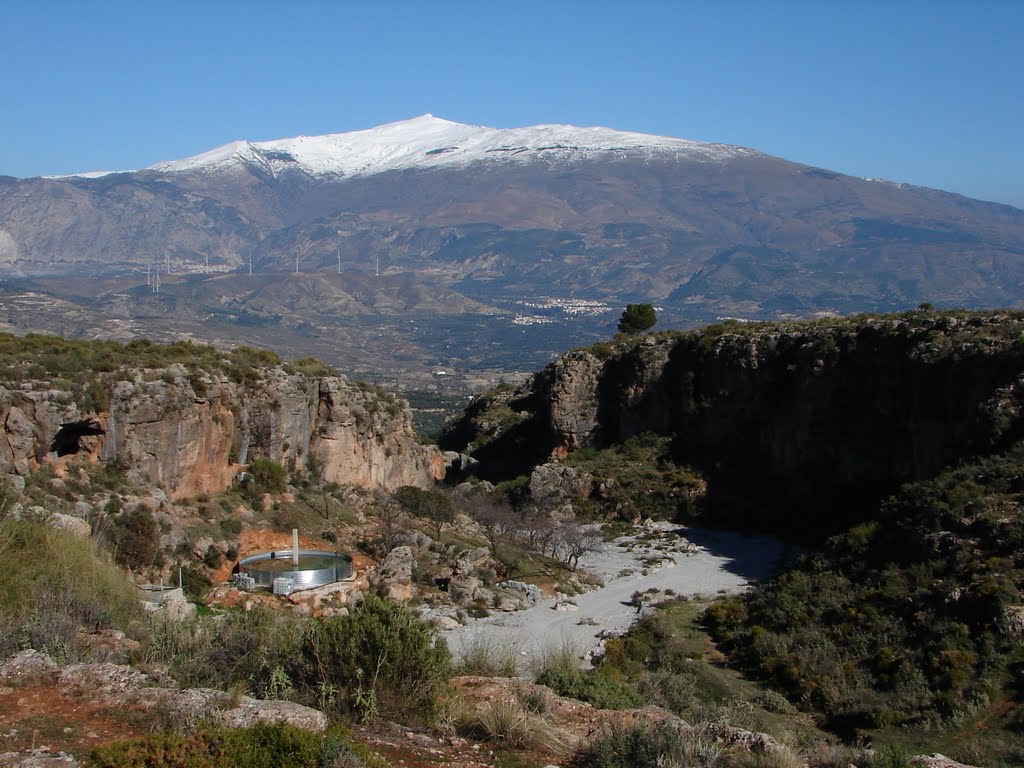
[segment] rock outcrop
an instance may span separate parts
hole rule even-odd
[[[413,571],[414,559],[411,547],[402,545],[393,548],[377,568],[370,576],[370,585],[382,595],[392,600],[401,601],[408,601],[413,596]]]
[[[533,473],[532,485],[552,486],[550,469],[534,469],[582,448],[605,448],[647,431],[672,438],[671,460],[697,469],[708,481],[707,507],[762,520],[777,508],[797,530],[832,515],[836,526],[908,482],[926,478],[959,459],[990,450],[1024,434],[1024,342],[1024,315],[1010,312],[995,314],[913,312],[899,316],[858,318],[810,323],[721,324],[696,331],[628,340],[571,353],[541,371],[519,389],[506,388],[477,399],[441,439],[442,447],[462,451],[472,446],[476,475],[495,482]],[[516,414],[499,423],[492,414]],[[829,498],[831,509],[822,511],[820,500]]]
[[[0,472],[24,476],[42,463],[63,461],[55,448],[123,466],[164,490],[172,499],[190,497],[202,492],[218,492],[230,486],[246,462],[263,457],[300,470],[313,467],[329,482],[390,491],[404,485],[429,486],[444,476],[451,457],[416,441],[407,404],[371,386],[354,384],[343,376],[310,377],[279,366],[265,368],[255,382],[241,383],[224,374],[172,365],[160,370],[128,370],[119,372],[111,385],[109,408],[100,414],[80,404],[72,391],[58,390],[43,382],[0,383]],[[81,428],[82,435],[66,433]]]
[[[129,666],[110,663],[74,664],[62,669],[45,654],[29,649],[0,663],[0,681],[14,688],[32,685],[52,685],[61,693],[104,705],[126,709],[149,711],[155,709],[191,721],[205,718],[231,728],[249,727],[257,723],[272,723],[283,722],[312,731],[323,731],[327,726],[327,719],[323,712],[288,701],[276,700],[257,700],[245,695],[233,698],[223,691],[202,688],[181,690],[160,686],[148,675]]]

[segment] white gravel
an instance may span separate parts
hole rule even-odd
[[[559,600],[547,597],[530,609],[472,620],[467,625],[443,633],[457,658],[463,648],[484,642],[490,648],[513,649],[526,662],[547,650],[559,649],[567,644],[584,657],[601,649],[603,637],[623,634],[639,617],[636,607],[630,604],[634,592],[669,589],[682,596],[711,596],[742,591],[753,580],[768,578],[774,571],[783,552],[782,542],[774,538],[661,524],[655,527],[665,536],[651,542],[640,542],[633,536],[620,538],[583,557],[579,567],[603,581],[605,586],[570,598],[577,610],[556,610]],[[644,558],[660,556],[667,558],[660,566],[645,566]]]

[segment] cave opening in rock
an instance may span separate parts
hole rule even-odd
[[[52,442],[50,450],[54,452],[59,456],[78,454],[82,449],[80,441],[82,437],[101,435],[106,433],[98,421],[94,418],[81,420],[62,424]]]

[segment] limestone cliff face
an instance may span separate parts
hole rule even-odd
[[[370,386],[353,384],[344,377],[310,377],[278,367],[265,369],[257,382],[239,383],[222,374],[191,370],[176,364],[163,370],[122,371],[111,388],[109,408],[100,413],[84,411],[71,392],[43,388],[37,383],[0,386],[0,472],[26,474],[42,462],[56,460],[56,444],[78,423],[94,417],[104,433],[80,439],[80,451],[102,461],[115,462],[165,490],[174,499],[202,493],[227,489],[246,462],[263,457],[300,470],[313,469],[328,481],[390,491],[402,485],[428,486],[444,477],[449,456],[416,441],[407,406]]]
[[[51,389],[12,389],[0,384],[0,469],[5,473],[14,472],[23,476],[29,474],[31,465],[44,455],[62,423],[83,418],[69,393]]]
[[[926,478],[963,457],[996,449],[1024,435],[1021,406],[1024,389],[1024,316],[1019,314],[911,313],[901,316],[797,324],[721,325],[693,332],[661,335],[568,355],[544,369],[518,390],[493,393],[480,399],[441,441],[443,447],[458,450],[473,442],[481,476],[494,480],[527,473],[535,466],[583,447],[606,447],[646,431],[672,436],[672,459],[698,468],[709,480],[708,506],[748,517],[785,511],[788,516],[844,519],[851,510],[894,491],[903,482]],[[519,414],[518,422],[487,436],[479,428],[496,408]]]

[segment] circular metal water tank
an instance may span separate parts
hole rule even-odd
[[[352,578],[352,559],[349,555],[333,552],[317,550],[298,550],[298,565],[293,563],[293,551],[289,549],[257,554],[243,558],[239,562],[240,572],[253,578],[256,585],[271,588],[275,579],[280,578],[292,579],[293,591],[313,588]]]

